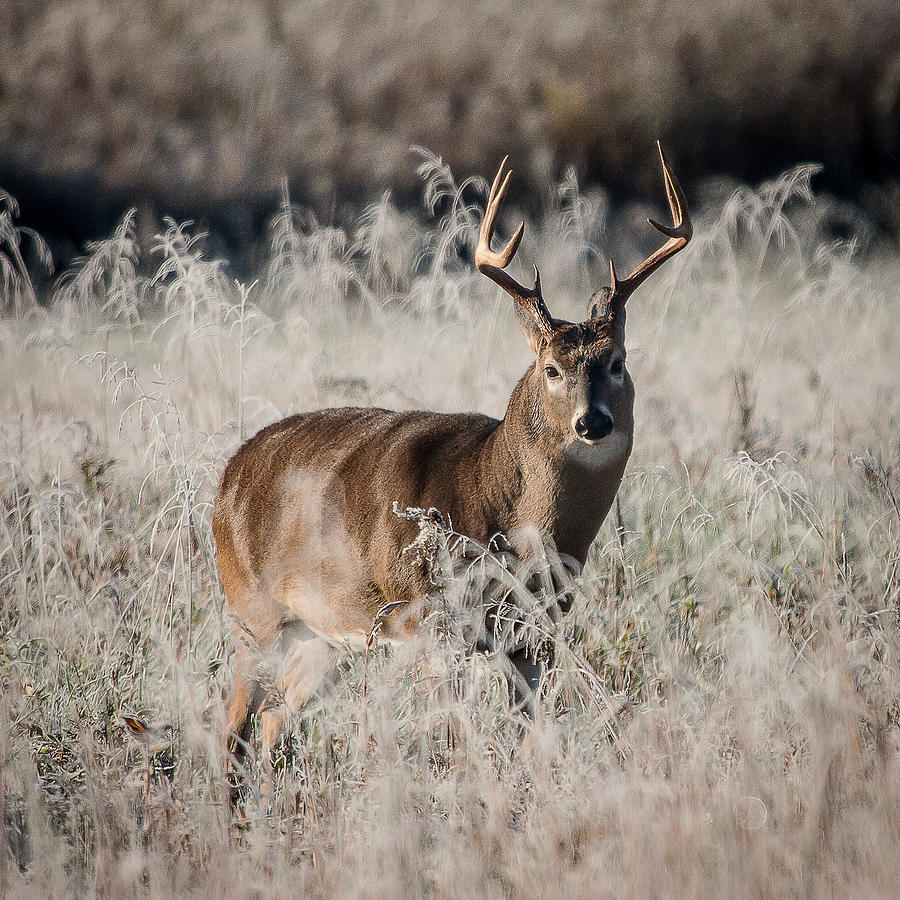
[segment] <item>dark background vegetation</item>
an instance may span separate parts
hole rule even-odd
[[[419,193],[410,145],[421,144],[442,155],[459,175],[490,173],[505,152],[513,157],[521,197],[572,163],[585,183],[604,185],[617,198],[659,192],[652,141],[661,137],[687,186],[719,174],[745,183],[767,178],[800,161],[822,162],[817,188],[854,200],[890,231],[897,226],[900,103],[900,5],[893,0],[698,0],[557,0],[519,5],[507,0],[408,3],[397,0],[118,0],[3,0],[0,18],[0,184],[21,201],[23,220],[50,238],[58,262],[71,255],[86,239],[106,236],[125,209],[135,205],[154,223],[162,214],[200,219],[237,249],[254,241],[275,206],[284,175],[294,199],[333,219],[347,204],[356,209],[389,188],[402,205]]]

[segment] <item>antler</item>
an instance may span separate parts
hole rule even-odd
[[[541,295],[540,275],[537,266],[534,266],[535,284],[530,290],[519,283],[503,270],[513,259],[524,232],[524,221],[518,228],[504,248],[498,252],[492,251],[490,246],[499,212],[505,198],[512,172],[505,172],[508,156],[503,159],[493,182],[479,235],[479,239],[475,254],[475,265],[480,272],[493,280],[514,298],[529,315],[541,333],[548,337],[553,333],[552,319]]]
[[[665,157],[659,141],[657,141],[668,201],[673,220],[673,226],[666,226],[649,217],[648,222],[664,235],[668,236],[669,240],[642,263],[625,279],[617,280],[613,262],[610,259],[610,283],[608,308],[623,307],[628,298],[642,282],[669,258],[685,247],[693,235],[693,229],[684,194]]]

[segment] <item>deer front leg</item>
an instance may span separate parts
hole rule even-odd
[[[508,657],[513,669],[510,680],[511,698],[514,708],[533,719],[535,710],[535,704],[544,667],[540,660],[538,651],[523,648],[511,653]]]

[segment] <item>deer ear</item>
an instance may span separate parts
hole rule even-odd
[[[592,295],[588,303],[587,312],[587,321],[598,320],[603,323],[611,324],[619,335],[624,335],[626,315],[624,303],[617,303],[612,300],[612,290],[607,287],[602,287]]]
[[[593,294],[588,302],[587,309],[587,320],[598,319],[607,319],[609,311],[610,289],[606,287],[602,287]]]
[[[547,338],[533,317],[525,308],[516,303],[515,310],[516,318],[520,328],[526,339],[533,353],[537,356],[540,352],[547,342]]]

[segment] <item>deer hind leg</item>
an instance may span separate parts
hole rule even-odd
[[[252,717],[262,709],[271,690],[272,680],[266,672],[268,657],[274,652],[272,632],[262,629],[257,629],[264,641],[258,641],[254,633],[241,620],[235,624],[236,647],[234,680],[225,702],[226,721],[223,743],[226,755],[225,770],[229,802],[233,805],[237,802],[248,776],[245,760],[251,744]]]
[[[233,624],[235,669],[233,682],[225,701],[226,713],[226,724],[223,743],[230,762],[239,760],[244,754],[249,736],[251,713],[257,710],[260,690],[257,672],[260,656],[274,644],[277,638],[279,614],[242,561],[235,547],[234,536],[226,518],[219,518],[220,500],[218,500],[213,522],[221,580],[234,620]]]
[[[241,756],[249,736],[250,714],[254,699],[254,695],[258,693],[258,686],[252,674],[254,663],[249,653],[236,653],[236,661],[234,679],[225,703],[226,707],[225,746],[227,753],[232,756]]]
[[[274,655],[271,673],[271,685],[259,708],[261,719],[261,765],[264,771],[267,787],[271,790],[274,774],[272,766],[273,753],[282,737],[285,720],[297,712],[314,695],[333,668],[338,656],[338,650],[300,621],[284,625],[282,629],[277,647],[271,651]]]

